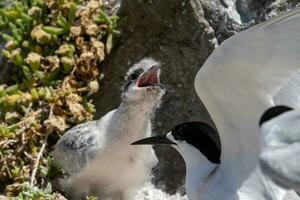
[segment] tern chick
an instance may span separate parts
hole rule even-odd
[[[158,161],[153,149],[149,146],[145,146],[138,149],[130,146],[130,142],[142,137],[147,137],[151,135],[151,119],[156,109],[160,104],[161,99],[165,91],[165,87],[160,82],[160,63],[150,58],[146,58],[134,65],[127,73],[125,79],[125,83],[122,90],[122,101],[118,108],[109,112],[98,120],[84,123],[76,126],[66,132],[58,142],[53,153],[55,162],[67,173],[70,175],[68,179],[63,181],[62,186],[73,199],[79,199],[87,195],[93,195],[103,199],[115,199],[132,200],[136,190],[140,186],[150,177],[152,168],[156,165]]]

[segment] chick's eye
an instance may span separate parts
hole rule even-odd
[[[138,74],[136,73],[134,73],[130,75],[130,80],[136,80],[138,78]]]
[[[130,80],[128,81],[134,82],[140,75],[141,74],[143,73],[143,69],[137,69],[139,70],[135,70],[132,74],[130,74],[128,78]]]

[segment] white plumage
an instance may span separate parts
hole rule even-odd
[[[300,158],[300,110],[285,110],[285,111],[265,122],[261,126],[262,150],[259,161],[262,170],[264,174],[271,178],[275,183],[284,188],[288,189],[292,189],[300,193],[300,168],[299,164]],[[267,110],[271,112],[282,107],[274,107]]]
[[[122,102],[118,108],[108,113],[98,120],[78,125],[66,132],[56,145],[54,152],[54,161],[65,170],[71,176],[64,183],[64,187],[73,199],[79,199],[83,196],[92,194],[97,196],[102,199],[110,198],[115,199],[128,199],[132,200],[137,188],[141,186],[145,181],[150,178],[151,170],[157,163],[157,159],[152,148],[144,147],[137,149],[130,146],[130,142],[142,136],[150,136],[151,132],[151,118],[154,114],[155,109],[159,106],[161,97],[164,93],[164,87],[159,81],[160,63],[152,59],[143,59],[129,70],[125,79],[122,96]]]

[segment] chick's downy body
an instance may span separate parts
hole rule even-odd
[[[65,181],[64,188],[75,199],[92,194],[104,199],[133,199],[136,189],[143,184],[146,180],[150,178],[151,170],[158,162],[154,152],[152,148],[147,146],[137,149],[129,145],[134,140],[151,135],[151,117],[153,116],[155,109],[159,106],[161,97],[164,93],[164,87],[159,82],[159,63],[151,59],[143,59],[129,70],[125,79],[125,84],[122,95],[122,102],[118,108],[104,115],[101,119],[78,125],[68,131],[64,135],[58,142],[54,151],[54,159],[58,165],[62,167],[71,176]]]

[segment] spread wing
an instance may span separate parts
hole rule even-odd
[[[53,153],[54,161],[68,173],[71,174],[78,172],[95,157],[98,152],[104,146],[100,143],[104,141],[99,140],[99,135],[101,133],[97,125],[97,121],[90,121],[92,122],[87,122],[76,126],[66,132],[56,145]]]
[[[266,109],[274,105],[276,102],[299,107],[299,101],[298,72],[300,68],[300,9],[295,10],[266,22],[253,27],[230,38],[219,46],[210,56],[199,71],[195,80],[195,88],[200,98],[203,102],[214,121],[220,135],[222,148],[221,163],[219,172],[222,177],[218,182],[223,186],[225,190],[235,190],[241,186],[254,170],[258,163],[258,156],[260,152],[260,144],[258,122],[261,115]],[[287,93],[292,95],[290,99]]]

